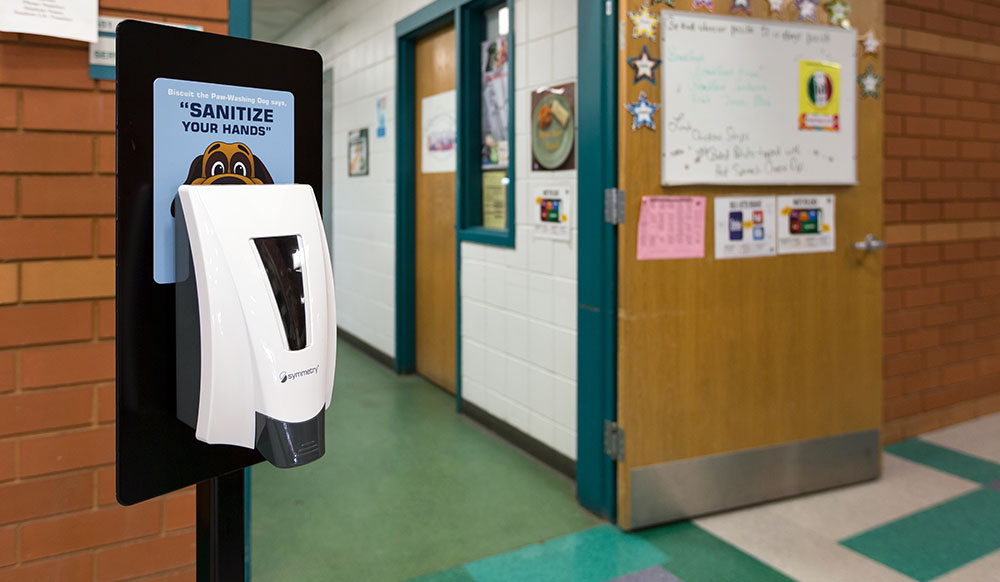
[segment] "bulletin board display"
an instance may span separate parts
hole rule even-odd
[[[850,185],[857,182],[857,31],[834,27],[668,10],[660,12],[661,40],[661,185],[708,184],[753,185],[784,184]]]
[[[879,82],[885,74],[884,49],[869,52],[865,36],[885,41],[884,0],[850,1],[850,31],[835,25],[825,3],[751,0],[674,0],[672,9],[643,0],[619,0],[618,133],[617,187],[625,192],[625,220],[618,228],[617,344],[617,424],[627,435],[623,462],[617,464],[617,518],[623,530],[722,508],[718,506],[676,512],[680,492],[669,483],[699,483],[694,472],[678,472],[707,460],[738,458],[733,453],[859,432],[877,453],[877,431],[882,419],[882,256],[856,250],[852,244],[883,229],[884,101]],[[698,131],[753,135],[754,144],[797,145],[787,141],[834,138],[847,155],[832,165],[813,165],[795,177],[726,176],[726,181],[697,165],[670,167],[669,184],[663,185],[663,154],[695,143],[693,129],[679,142],[678,114],[699,120]],[[769,73],[769,83],[785,82],[784,102],[758,112],[723,102],[712,108],[691,103],[692,70],[773,71],[780,65],[786,73]],[[823,130],[829,112],[810,110],[812,129],[799,130],[802,62],[838,62],[841,81],[839,131]],[[805,38],[829,38],[827,49],[763,50],[756,35],[737,42],[732,26],[738,30],[806,32]],[[676,247],[650,258],[650,237],[642,229],[655,226],[660,234],[691,232],[694,224],[704,227],[704,257],[692,257]],[[724,496],[694,495],[702,501],[722,500],[775,482],[771,473],[755,481],[746,470],[725,476],[712,464],[713,483],[703,491],[718,491],[732,480],[739,485]],[[878,472],[877,454],[830,466],[872,477]],[[699,221],[680,203],[704,197],[705,218]],[[678,29],[681,22],[728,31],[695,35]],[[674,200],[659,205],[660,223],[649,220],[649,196]],[[763,82],[747,82],[745,92],[752,95]],[[836,96],[826,85],[815,96]],[[739,94],[718,90],[720,100]],[[765,117],[786,116],[780,124]],[[831,74],[818,66],[811,73]]]

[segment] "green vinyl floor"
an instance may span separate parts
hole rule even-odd
[[[326,418],[326,456],[302,468],[280,470],[264,462],[251,469],[251,574],[255,581],[396,581],[438,571],[587,528],[601,522],[576,504],[572,483],[455,411],[455,398],[417,376],[399,376],[344,342],[339,342],[334,397]]]

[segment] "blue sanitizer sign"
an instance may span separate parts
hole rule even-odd
[[[187,272],[178,272],[175,266],[175,222],[173,205],[179,186],[186,184],[294,184],[294,96],[290,92],[161,78],[154,81],[153,180],[153,261],[154,281],[167,284],[186,279]]]

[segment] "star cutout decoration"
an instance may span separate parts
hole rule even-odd
[[[657,17],[651,14],[649,9],[649,5],[644,3],[639,11],[628,12],[628,15],[633,24],[633,30],[632,34],[633,40],[643,36],[655,41],[656,39],[656,31]]]
[[[796,7],[798,8],[800,21],[807,21],[816,22],[816,12],[817,4],[812,0],[796,0]]]
[[[871,97],[877,99],[879,98],[879,89],[883,80],[880,76],[876,74],[872,66],[870,65],[863,75],[859,76],[858,81],[861,88],[861,98]]]
[[[661,63],[661,59],[652,58],[649,53],[646,45],[644,43],[639,56],[627,58],[626,61],[634,70],[634,84],[644,79],[648,80],[655,85],[656,81],[655,73]]]
[[[850,28],[850,24],[848,18],[851,12],[851,5],[844,0],[832,0],[824,5],[829,16],[829,20],[832,25],[839,26],[845,28]]]
[[[707,11],[712,12],[714,11],[713,0],[693,0],[692,11],[700,7],[705,8]]]
[[[876,36],[874,30],[870,29],[862,39],[860,42],[864,47],[864,52],[867,54],[877,54],[881,43]]]
[[[770,8],[770,13],[780,13],[782,10],[786,0],[769,0]]]
[[[631,103],[626,103],[624,106],[629,113],[633,115],[632,130],[634,131],[645,126],[655,131],[656,129],[653,114],[660,108],[659,104],[652,103],[648,100],[645,92],[641,90],[638,101]]]
[[[735,13],[738,11],[742,11],[746,14],[751,15],[750,0],[733,0],[731,9],[731,13]]]
[[[675,0],[652,0],[652,4],[655,5],[658,3],[661,3],[670,8],[675,8]]]

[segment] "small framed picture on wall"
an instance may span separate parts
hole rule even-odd
[[[363,128],[358,130],[350,131],[348,137],[348,174],[350,177],[363,176],[367,176],[369,172],[368,163],[368,128]]]

